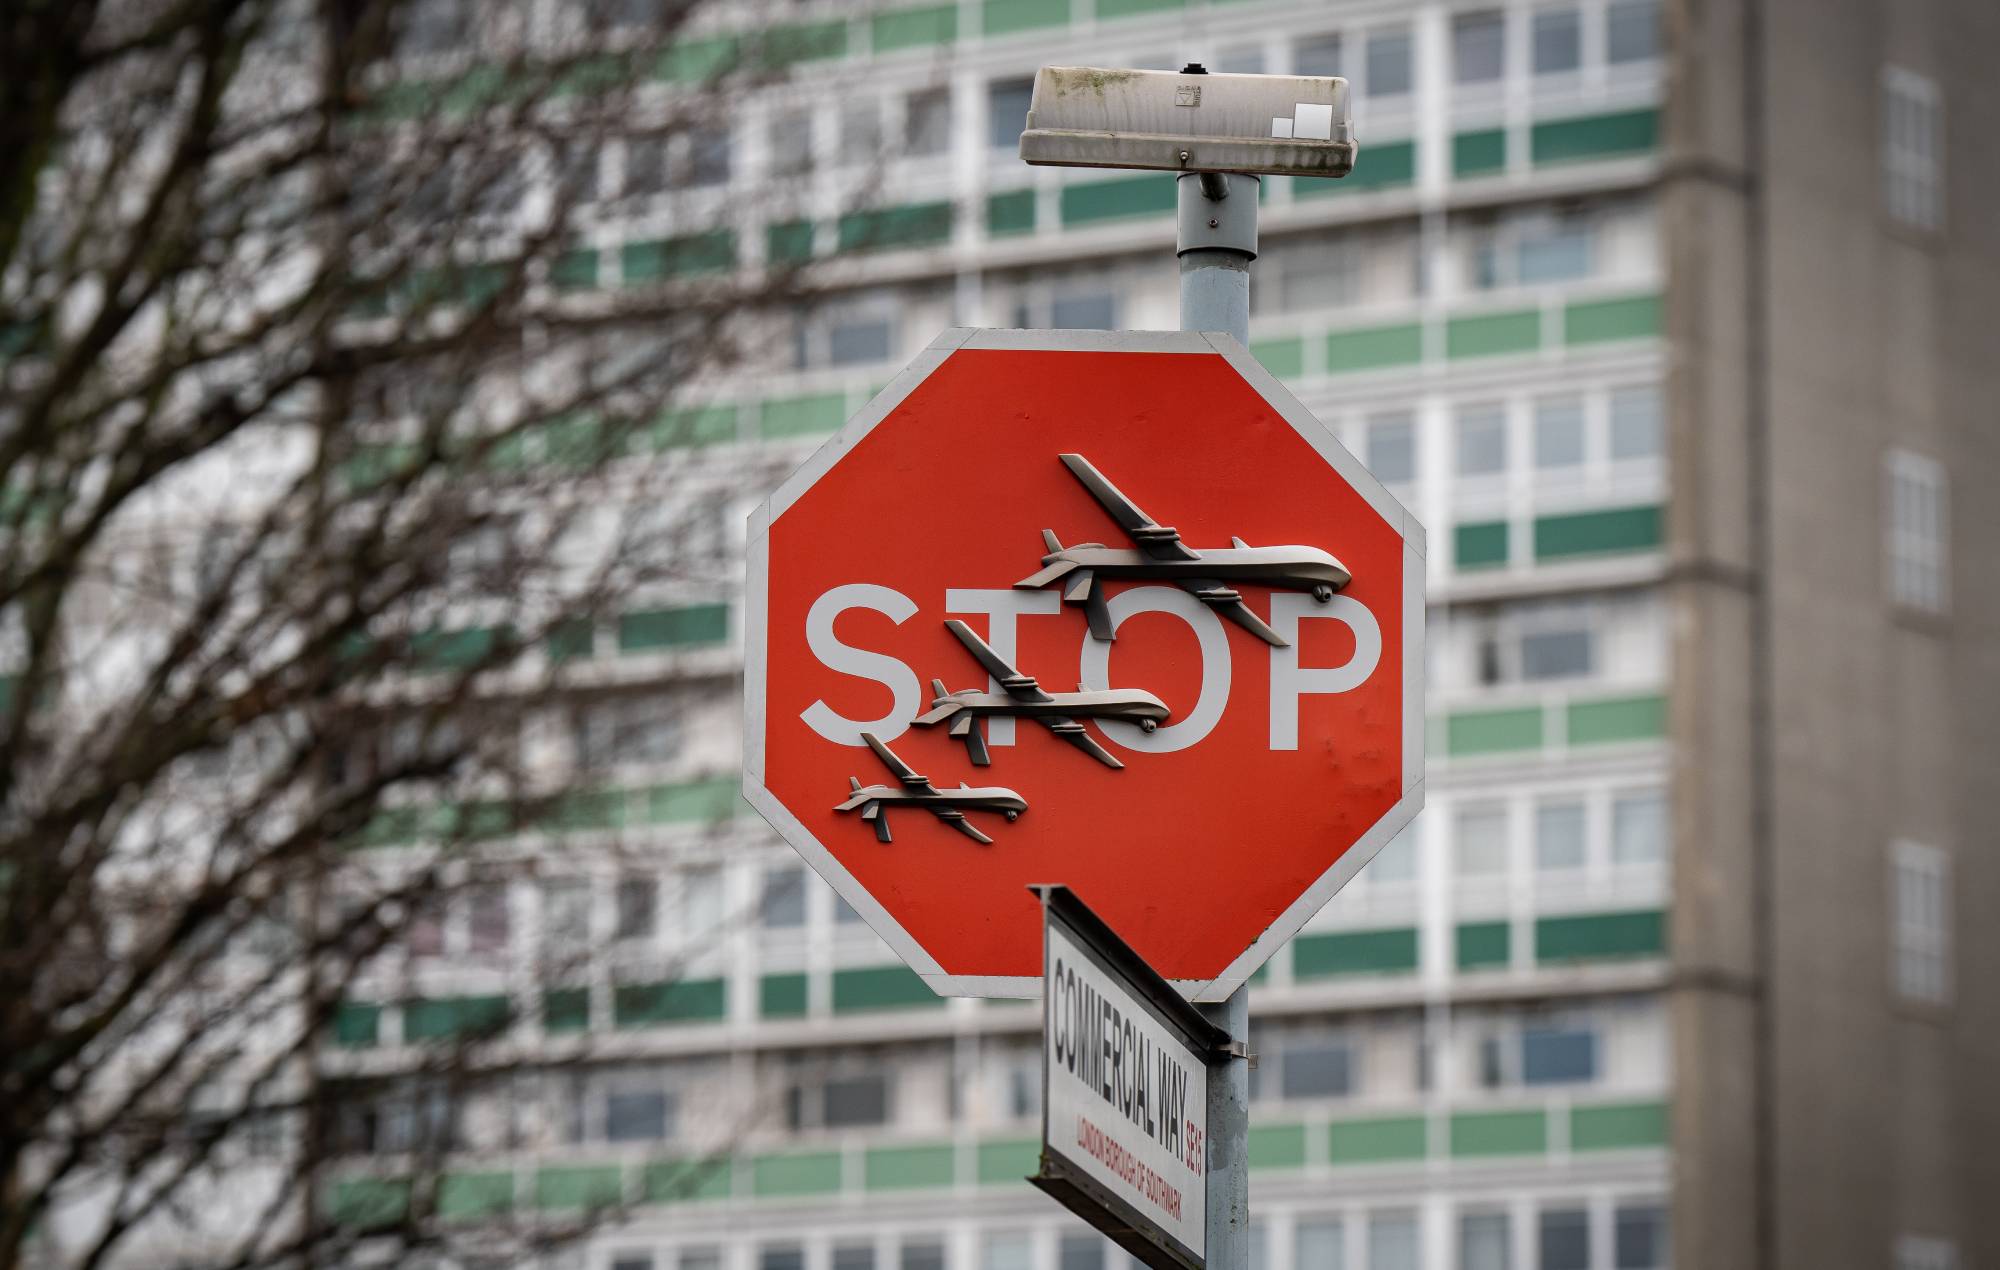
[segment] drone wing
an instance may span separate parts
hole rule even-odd
[[[982,844],[991,844],[993,840],[970,823],[963,812],[957,808],[946,805],[933,805],[929,807],[940,821],[954,828]]]
[[[981,665],[1014,700],[1030,703],[1045,703],[1053,699],[1038,684],[1034,678],[1023,674],[1004,660],[961,619],[947,619],[945,624]]]
[[[1159,561],[1191,561],[1200,559],[1200,554],[1182,544],[1177,530],[1157,523],[1119,490],[1080,454],[1064,453],[1060,459],[1146,555]]]
[[[1109,752],[1076,721],[1065,716],[1046,716],[1038,719],[1057,736],[1112,768],[1123,768],[1124,764]]]
[[[1176,579],[1179,585],[1217,612],[1222,617],[1234,622],[1274,647],[1289,647],[1289,642],[1249,609],[1238,592],[1213,579]]]
[[[935,792],[928,779],[918,774],[871,733],[863,732],[862,738],[881,760],[905,786],[917,786]]]

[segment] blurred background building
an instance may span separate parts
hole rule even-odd
[[[741,514],[946,325],[1165,328],[1178,324],[1170,177],[1025,168],[1014,149],[1040,64],[1343,74],[1353,83],[1360,164],[1344,181],[1265,180],[1252,348],[1430,527],[1430,806],[1254,981],[1253,1198],[1264,1270],[1662,1270],[1669,1265],[1865,1264],[1936,1270],[1994,1260],[2000,1102],[1979,1084],[2000,1070],[1994,937],[1953,925],[1953,895],[2000,896],[1977,782],[1999,766],[1994,580],[1978,547],[2000,541],[1992,501],[1947,494],[2000,468],[1993,426],[1996,232],[1945,210],[1984,204],[1946,155],[1989,143],[1942,103],[1991,98],[1976,60],[2000,44],[1978,3],[1689,3],[1671,24],[1660,0],[1484,4],[1183,0],[954,0],[915,7],[798,6],[799,70],[686,155],[615,143],[592,161],[603,189],[654,179],[670,160],[737,207],[734,244],[750,261],[848,253],[840,295],[801,313],[787,346],[701,413],[702,448],[684,459],[711,490],[717,550],[741,544]],[[523,875],[467,896],[343,1012],[328,1074],[381,1072],[508,997],[535,1006],[513,1040],[527,1056],[591,1056],[457,1114],[460,1153],[439,1200],[456,1213],[575,1213],[614,1199],[634,1213],[572,1254],[588,1270],[1118,1270],[1128,1259],[1021,1182],[1037,1158],[1039,1008],[936,997],[737,801],[739,595],[728,590],[668,597],[589,636],[594,661],[567,750],[604,792],[558,836],[522,845]],[[597,218],[570,263],[569,286],[613,289],[666,267],[654,226]],[[340,1139],[356,1158],[329,1202],[363,1207],[424,1106],[355,1107]],[[477,63],[477,5],[430,0],[440,59]],[[589,984],[543,992],[525,949],[579,949]],[[835,190],[878,164],[878,205],[851,211]],[[783,187],[798,198],[767,224],[757,192]]]

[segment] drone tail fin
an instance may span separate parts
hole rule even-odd
[[[858,793],[862,790],[862,785],[858,778],[850,776],[850,782],[851,792]]]

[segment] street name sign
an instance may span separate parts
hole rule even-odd
[[[1228,1054],[1229,1039],[1147,966],[1066,887],[1040,887],[1044,908],[1043,1142],[1039,1174],[1029,1180],[1151,1266],[1199,1269],[1206,1261],[1208,1084],[1211,1065]]]
[[[745,797],[937,992],[1031,998],[1043,989],[1041,915],[1026,886],[1065,883],[1188,999],[1221,1000],[1240,985],[1417,813],[1423,798],[1423,528],[1295,398],[1233,339],[1214,333],[949,330],[796,470],[751,518],[745,620]]]

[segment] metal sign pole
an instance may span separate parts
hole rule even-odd
[[[1180,175],[1177,184],[1180,321],[1182,330],[1227,332],[1248,347],[1250,262],[1256,257],[1259,178],[1247,175],[1205,173]],[[1247,1055],[1249,986],[1245,984],[1224,1001],[1199,1008],[1237,1044],[1237,1054],[1211,1071],[1207,1116],[1209,1140],[1206,1235],[1206,1263],[1210,1270],[1250,1270],[1248,1134],[1249,1064]]]

